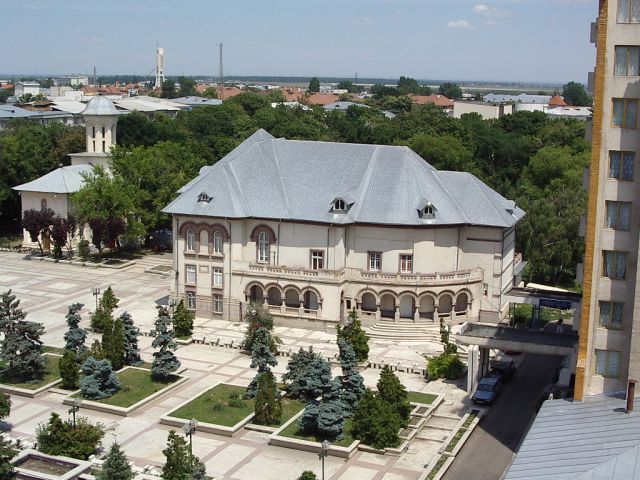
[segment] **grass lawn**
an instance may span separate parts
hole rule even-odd
[[[308,434],[299,430],[297,420],[292,423],[280,433],[281,436],[315,442],[321,442],[326,439],[324,438]],[[347,419],[344,426],[344,438],[339,441],[332,442],[332,445],[344,447],[350,446],[355,440],[351,435],[351,419]]]
[[[408,391],[408,398],[410,402],[426,404],[432,404],[438,396],[436,395],[425,393],[414,392]]]
[[[42,378],[28,381],[14,379],[6,370],[0,373],[0,383],[16,387],[35,390],[60,378],[58,363],[60,356],[44,355],[45,363],[45,372]]]
[[[219,384],[199,396],[187,404],[169,414],[170,416],[179,418],[188,419],[195,418],[201,422],[231,427],[236,424],[249,415],[254,412],[254,401],[242,398],[247,388],[239,386],[223,384]],[[223,407],[213,407],[220,404]],[[230,400],[234,406],[229,405]],[[234,398],[233,402],[230,398]]]
[[[254,400],[243,399],[247,388],[238,386],[225,384],[219,384],[177,410],[171,413],[170,416],[186,419],[195,418],[201,422],[227,426],[231,427],[252,413],[255,408]],[[281,399],[282,409],[282,414],[279,422],[270,426],[278,427],[285,423],[291,418],[304,409],[304,403],[287,397]],[[229,402],[232,397],[237,397],[233,402],[234,406],[229,406]],[[213,405],[222,405],[221,409]]]
[[[151,395],[166,387],[178,379],[176,375],[168,382],[153,381],[149,370],[128,369],[118,374],[122,387],[118,392],[110,397],[98,400],[91,400],[110,405],[122,407],[126,408]],[[81,398],[85,398],[78,392],[74,397]]]
[[[44,345],[46,346],[43,346],[43,352],[46,353],[53,353],[63,355],[64,353],[64,349],[59,347],[48,346]]]

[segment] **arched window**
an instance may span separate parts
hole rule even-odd
[[[193,251],[195,250],[195,232],[193,229],[189,228],[186,233],[186,250]]]
[[[259,233],[258,240],[258,262],[263,263],[268,263],[270,259],[270,235],[264,231]]]
[[[213,249],[214,253],[218,254],[222,254],[223,252],[223,237],[221,232],[217,230],[213,232]]]

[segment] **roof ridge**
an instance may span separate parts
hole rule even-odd
[[[249,210],[246,203],[246,197],[240,183],[237,178],[234,167],[231,163],[222,164],[222,168],[225,173],[226,178],[231,181],[230,186],[234,192],[240,192],[239,198],[243,208],[245,215]]]
[[[277,175],[279,184],[283,195],[284,201],[289,217],[289,218],[293,218],[291,206],[289,199],[288,193],[285,187],[284,183],[280,169],[280,163],[277,151],[273,142],[273,140],[267,143],[270,145],[273,155],[273,160],[276,166]],[[262,149],[260,149],[261,156],[264,158],[264,156],[262,153]]]
[[[355,206],[356,210],[353,215],[354,222],[357,222],[360,211],[363,205],[370,181],[374,165],[377,161],[381,145],[375,145],[374,151],[370,158],[366,169],[361,181],[356,190],[358,194],[355,200]]]
[[[471,176],[473,182],[478,186],[478,190],[480,190],[483,196],[486,198],[496,211],[499,217],[501,218],[507,223],[504,219],[504,212],[506,208],[503,209],[504,211],[498,209],[494,202],[486,193],[483,187],[484,183],[474,175],[468,172],[464,172]],[[514,203],[515,205],[515,200]]]
[[[446,196],[452,203],[456,208],[461,215],[461,217],[465,219],[467,224],[473,224],[462,207],[458,202],[457,199],[450,195],[449,190],[445,186],[442,180],[439,175],[440,171],[436,169],[429,171],[432,175],[437,184],[438,184]],[[435,208],[438,209],[437,205]],[[465,171],[461,173],[466,173]]]

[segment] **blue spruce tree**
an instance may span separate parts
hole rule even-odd
[[[106,398],[115,394],[121,387],[120,381],[112,369],[111,363],[107,360],[98,360],[89,356],[81,368],[83,372],[84,376],[80,381],[80,387],[82,395],[89,399],[99,399]]]
[[[151,345],[156,349],[153,354],[153,360],[151,370],[153,378],[165,381],[180,367],[180,362],[175,355],[174,352],[177,348],[174,338],[174,333],[169,328],[171,324],[171,319],[166,309],[162,306],[158,306],[158,316],[155,323],[155,338]]]
[[[64,335],[65,345],[65,350],[69,350],[74,352],[77,355],[84,353],[87,349],[85,343],[87,335],[85,330],[79,327],[79,324],[81,320],[80,311],[84,305],[80,303],[75,303],[68,306],[68,312],[66,318],[68,330]]]
[[[341,379],[343,390],[343,400],[346,405],[348,417],[352,413],[365,390],[363,377],[360,374],[357,369],[358,364],[355,352],[351,344],[347,341],[341,338],[338,343],[340,354],[340,362],[342,370],[342,375]]]
[[[140,352],[138,344],[138,338],[140,331],[134,324],[132,317],[125,311],[118,317],[122,320],[124,328],[124,361],[125,365],[136,365],[142,363],[140,356]]]
[[[348,412],[348,405],[342,400],[343,391],[342,384],[339,378],[332,380],[331,388],[323,397],[318,407],[317,424],[316,428],[319,435],[330,440],[339,440],[343,438],[344,422]]]

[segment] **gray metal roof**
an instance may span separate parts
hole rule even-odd
[[[119,115],[112,101],[104,96],[99,95],[92,98],[88,103],[86,109],[81,113],[84,115]]]
[[[30,182],[14,187],[13,190],[22,191],[56,193],[73,193],[81,189],[84,185],[84,179],[82,174],[91,174],[94,168],[88,164],[81,165],[74,165],[61,167]]]
[[[524,212],[469,173],[438,171],[408,147],[276,139],[264,130],[259,130],[213,166],[203,167],[198,177],[179,190],[180,195],[162,211],[174,214],[237,218],[252,217],[340,224],[437,225],[468,224],[509,228],[524,216]],[[335,198],[354,198],[345,214],[334,214],[330,208]],[[418,210],[429,201],[436,209],[435,219],[423,219]],[[214,198],[209,202],[197,202],[201,192]]]
[[[327,104],[323,107],[326,110],[339,110],[343,111],[347,110],[350,106],[354,106],[354,105],[359,107],[370,108],[369,106],[364,104],[348,101],[340,101]]]
[[[591,397],[581,403],[568,400],[553,400],[545,401],[523,442],[521,447],[505,476],[504,480],[640,480],[640,398],[634,401],[634,412],[628,414],[624,413],[625,401],[611,397]]]
[[[191,106],[210,105],[221,105],[223,100],[203,97],[197,96],[184,96],[186,97],[181,97],[173,99],[172,101],[182,104]]]
[[[27,118],[37,116],[39,113],[31,111],[12,105],[0,105],[0,119],[13,118]]]
[[[518,95],[502,94],[496,94],[490,93],[484,96],[484,101],[490,103],[505,103],[509,102],[539,104],[548,104],[552,97],[549,95],[535,95],[522,93]]]

